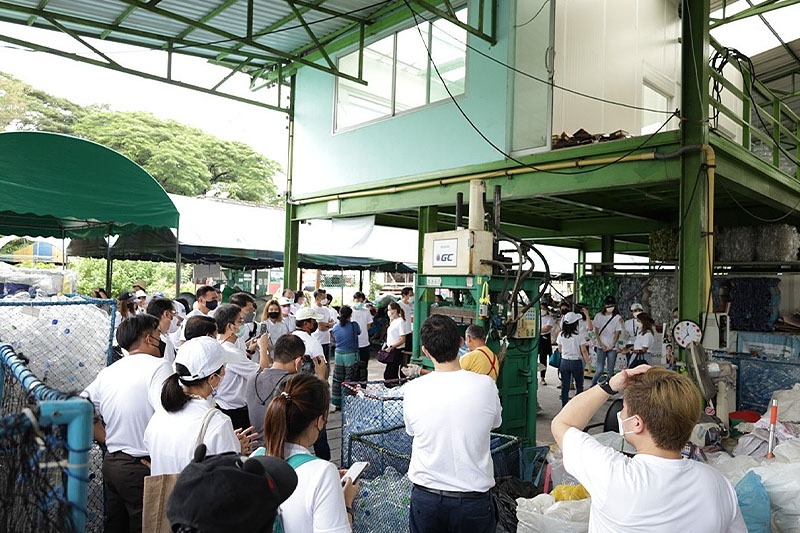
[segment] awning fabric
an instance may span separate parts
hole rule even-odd
[[[112,234],[123,235],[149,228],[176,228],[178,224],[178,211],[163,188],[143,169],[125,156],[96,143],[67,135],[39,132],[6,132],[0,134],[0,234],[39,237],[85,238]]]
[[[278,267],[283,265],[285,212],[282,208],[256,205],[214,198],[192,198],[176,195],[168,195],[180,213],[179,237],[182,260],[187,263],[218,264],[224,267],[247,269]],[[376,226],[355,245],[340,227],[335,227],[330,220],[314,220],[300,225],[300,242],[299,267],[331,270],[356,269],[391,272],[415,272],[417,238],[416,231]],[[175,261],[176,231],[167,229],[159,229],[121,236],[113,246],[113,258],[118,259],[162,261]],[[72,240],[69,249],[69,256],[106,257],[106,244],[103,238]]]

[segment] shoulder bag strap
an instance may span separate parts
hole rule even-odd
[[[220,411],[216,408],[210,408],[206,413],[203,419],[200,431],[198,435],[197,439],[195,443],[195,448],[203,443],[204,437],[211,418],[212,418],[215,413]]]
[[[296,470],[300,466],[310,461],[320,459],[314,455],[306,454],[295,454],[288,459],[287,462],[292,468]]]

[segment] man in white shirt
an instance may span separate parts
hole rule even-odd
[[[420,327],[421,350],[434,361],[435,371],[406,384],[403,410],[406,432],[413,437],[412,451],[408,475],[414,485],[411,497],[410,531],[414,533],[467,531],[477,533],[493,533],[495,529],[495,514],[490,491],[495,483],[490,447],[490,431],[502,423],[500,401],[494,381],[488,376],[460,369],[458,351],[462,341],[455,321],[442,315],[432,315]]]
[[[147,307],[147,314],[156,317],[159,321],[159,330],[161,342],[160,349],[163,347],[162,356],[167,363],[171,364],[175,361],[176,350],[170,336],[179,330],[183,319],[176,314],[174,303],[171,299],[155,297],[151,300]]]
[[[321,344],[312,336],[317,329],[319,321],[326,318],[317,312],[316,307],[302,307],[295,316],[297,329],[292,333],[303,341],[305,347],[304,360],[301,367],[302,371],[309,372],[314,371],[326,382],[330,370]],[[324,427],[314,445],[314,451],[316,456],[329,461],[331,457],[330,447],[327,438],[327,431]],[[319,370],[315,370],[318,366],[318,360],[326,363],[326,371],[323,378]]]
[[[244,387],[247,380],[253,376],[260,370],[269,367],[269,353],[265,345],[261,351],[260,359],[257,363],[248,358],[246,352],[236,347],[236,340],[243,335],[246,330],[240,306],[233,304],[224,304],[217,308],[214,317],[217,324],[218,338],[225,352],[226,373],[217,393],[216,402],[221,411],[230,417],[233,424],[234,429],[244,429],[253,430],[249,426],[249,417],[245,397]]]
[[[328,371],[330,371],[330,362],[331,358],[330,347],[331,337],[330,330],[335,325],[335,321],[338,315],[335,311],[323,305],[327,299],[327,295],[325,289],[317,289],[313,294],[315,304],[311,306],[321,318],[318,319],[318,328],[312,334],[313,338],[322,346],[324,356],[328,365]]]
[[[205,284],[196,290],[196,308],[186,315],[186,319],[196,316],[200,315],[207,316],[214,316],[210,313],[216,309],[220,302],[215,289]],[[177,349],[185,341],[184,328],[187,320],[184,320],[183,324],[178,331],[174,333],[172,338],[173,344]]]
[[[585,487],[592,497],[589,532],[639,532],[672,533],[676,532],[743,533],[747,531],[740,512],[735,491],[720,472],[707,465],[681,457],[681,450],[689,438],[702,411],[702,400],[696,387],[689,378],[668,370],[641,365],[633,369],[626,369],[610,378],[605,375],[598,380],[598,385],[574,397],[551,422],[552,433],[563,453],[565,469]],[[605,404],[609,395],[626,390],[622,412],[618,414],[619,430],[623,438],[636,448],[638,454],[632,459],[617,451],[601,444],[582,430],[599,408]]]
[[[544,386],[547,385],[545,378],[547,365],[549,364],[549,358],[552,353],[552,331],[555,325],[555,321],[546,305],[542,305],[540,312],[540,335],[538,347],[538,359],[540,364],[544,365],[544,369],[540,371],[540,384]]]
[[[239,292],[232,295],[229,299],[229,303],[237,305],[241,308],[246,331],[245,335],[238,338],[235,345],[242,350],[247,352],[249,357],[255,355],[257,339],[255,337],[256,333],[255,314],[257,306],[255,298],[249,294],[244,292]]]
[[[360,333],[358,337],[359,358],[358,369],[358,381],[367,381],[368,374],[367,370],[370,357],[370,343],[368,330],[373,321],[372,315],[365,305],[366,298],[363,292],[357,291],[353,297],[353,309],[352,320],[360,325]]]
[[[159,350],[159,319],[147,314],[130,317],[121,324],[116,334],[119,344],[129,354],[102,370],[95,379],[80,395],[93,402],[96,414],[94,430],[95,441],[106,444],[107,450],[103,462],[103,479],[107,497],[105,531],[112,532],[140,532],[142,528],[142,509],[144,478],[150,474],[147,449],[143,442],[145,429],[156,409],[161,409],[160,397],[163,381],[173,373],[172,368],[161,357]],[[106,423],[104,428],[100,418]]]
[[[413,338],[414,294],[413,287],[404,287],[401,291],[401,297],[398,303],[404,312],[405,318],[403,333],[405,336],[405,346],[404,350],[409,352],[413,350]],[[407,364],[406,359],[403,364]]]

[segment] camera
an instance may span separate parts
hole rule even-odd
[[[302,363],[301,365],[300,372],[311,373],[312,375],[315,371],[314,363],[311,356],[304,354],[301,359]]]

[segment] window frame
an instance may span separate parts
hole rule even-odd
[[[430,103],[431,82],[432,76],[436,74],[429,56],[426,62],[426,104],[401,111],[396,111],[397,71],[397,56],[398,34],[408,29],[418,26],[413,19],[388,31],[377,35],[363,44],[365,48],[392,35],[393,41],[391,110],[389,114],[353,125],[337,128],[338,116],[338,98],[340,78],[334,76],[333,107],[331,130],[331,135],[349,132],[363,127],[373,125],[400,116],[404,116],[425,109],[449,103],[452,100],[448,97]],[[469,48],[465,47],[464,58],[464,92],[452,96],[454,100],[460,100],[467,97],[468,91],[469,59]],[[441,16],[426,21],[428,24],[427,39],[429,53],[433,56],[433,22],[441,20]],[[335,56],[337,67],[342,58],[359,49],[351,46]],[[467,17],[471,16],[467,0],[454,6],[455,10],[467,9]],[[466,31],[465,42],[469,43],[470,34]]]

